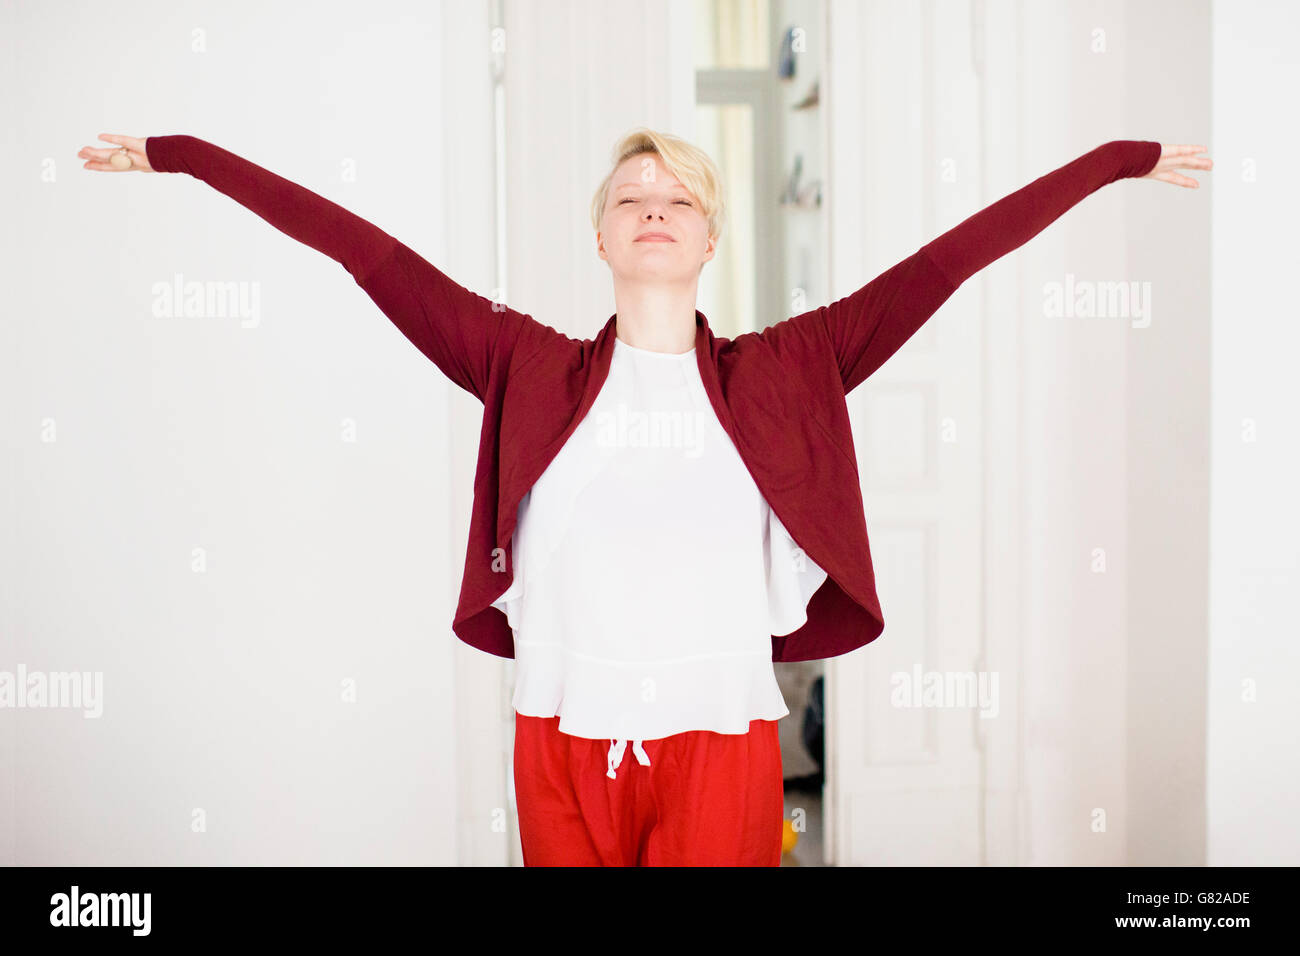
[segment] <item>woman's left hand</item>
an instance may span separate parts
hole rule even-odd
[[[1186,145],[1162,144],[1162,153],[1157,163],[1150,172],[1139,178],[1159,180],[1188,188],[1199,188],[1199,181],[1190,177],[1173,171],[1180,168],[1209,170],[1213,168],[1213,162],[1208,158],[1199,158],[1196,154],[1206,152],[1206,147],[1199,145]]]

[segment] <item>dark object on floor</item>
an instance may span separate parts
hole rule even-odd
[[[818,676],[810,686],[808,703],[804,713],[801,734],[806,751],[818,767],[817,772],[800,777],[793,777],[785,780],[785,789],[789,791],[820,792],[824,785],[824,676]]]

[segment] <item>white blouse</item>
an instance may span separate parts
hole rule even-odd
[[[515,711],[525,716],[560,717],[560,732],[591,739],[612,739],[607,776],[614,777],[628,739],[640,764],[649,764],[640,742],[694,730],[743,735],[752,719],[777,719],[789,713],[774,677],[771,637],[790,633],[806,623],[806,605],[827,574],[802,552],[764,499],[711,406],[701,380],[695,353],[666,354],[633,347],[616,338],[609,373],[590,410],[521,502],[512,547],[515,579],[494,605],[506,613],[515,638]]]

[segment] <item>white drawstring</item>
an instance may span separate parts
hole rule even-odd
[[[611,779],[616,779],[615,770],[621,765],[626,746],[627,740],[612,740],[612,745],[608,754],[608,765],[607,776]],[[644,766],[649,766],[650,762],[640,740],[633,740],[633,751],[638,763]]]

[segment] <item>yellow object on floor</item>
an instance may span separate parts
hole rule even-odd
[[[790,852],[795,846],[798,840],[798,835],[789,819],[784,819],[783,824],[782,853]]]

